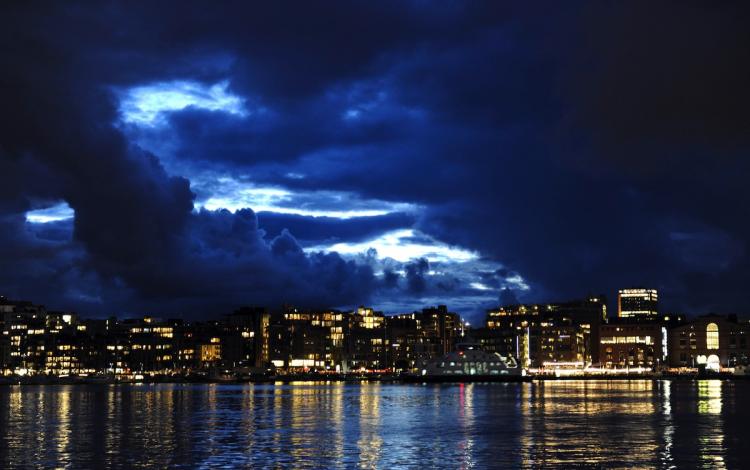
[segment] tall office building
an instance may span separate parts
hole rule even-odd
[[[656,289],[633,288],[629,289],[621,289],[618,293],[618,317],[622,318],[645,317],[654,317],[658,315],[658,295]]]

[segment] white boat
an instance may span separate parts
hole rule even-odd
[[[457,345],[456,350],[441,357],[429,361],[418,375],[411,378],[416,381],[457,382],[512,381],[529,380],[524,371],[513,356],[504,356],[498,353],[484,352],[479,344],[471,343],[462,343]]]

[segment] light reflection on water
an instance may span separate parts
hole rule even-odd
[[[741,468],[746,451],[745,425],[750,417],[749,382],[696,381],[549,381],[518,384],[411,385],[316,383],[249,385],[9,386],[0,388],[0,468],[35,467],[99,468],[178,467],[188,468],[241,467],[379,468],[412,467],[484,468],[490,467],[721,468]]]
[[[715,381],[703,380],[698,383],[698,396],[699,398],[698,409],[699,414],[708,415],[705,419],[710,419],[713,427],[723,427],[721,414],[722,408],[722,392],[724,384],[720,381]],[[725,450],[723,445],[724,437],[724,433],[709,433],[701,436],[699,440],[700,446],[700,463],[703,468],[725,469],[726,465],[724,459]]]

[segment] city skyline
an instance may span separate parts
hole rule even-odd
[[[655,468],[746,468],[750,400],[750,220],[745,213],[750,204],[750,61],[750,2],[641,1],[365,0],[231,0],[65,1],[9,0],[0,4],[0,468],[386,468]]]
[[[651,289],[622,289],[634,310],[621,310],[611,317],[602,297],[590,297],[546,304],[504,305],[487,311],[482,322],[473,325],[443,304],[392,316],[363,305],[352,311],[299,309],[288,305],[279,310],[260,307],[241,307],[231,313],[191,320],[145,316],[134,318],[82,318],[74,313],[49,310],[42,305],[0,297],[0,384],[27,383],[118,383],[138,381],[175,382],[239,382],[330,378],[336,380],[363,378],[410,381],[429,373],[432,380],[497,381],[556,378],[565,375],[586,378],[645,376],[683,378],[719,374],[725,378],[743,374],[750,362],[750,322],[735,315],[707,314],[690,318],[669,312],[658,312],[650,302],[657,294]]]

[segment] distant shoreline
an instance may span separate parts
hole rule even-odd
[[[322,377],[300,376],[284,376],[249,380],[188,380],[184,379],[174,380],[165,379],[151,380],[93,380],[65,378],[61,379],[49,378],[37,379],[28,377],[19,380],[5,379],[0,382],[0,386],[79,385],[143,385],[176,384],[197,385],[201,384],[222,385],[267,384],[281,383],[286,384],[302,382],[307,383],[324,383],[328,382],[345,383],[355,383],[370,382],[411,385],[418,384],[446,384],[493,383],[497,381],[479,379],[475,380],[441,380],[433,377],[428,380],[419,380],[416,376],[406,379],[394,376],[376,377]],[[739,381],[750,380],[750,375],[742,375],[725,374],[704,376],[692,375],[675,375],[663,376],[643,375],[639,376],[629,375],[589,376],[533,376],[527,377],[523,380],[509,381],[516,382],[575,381],[698,381],[708,380]]]

